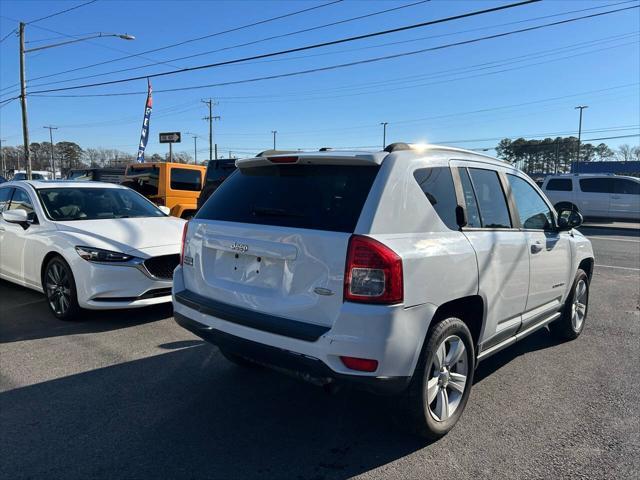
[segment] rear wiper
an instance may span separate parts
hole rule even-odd
[[[251,213],[255,216],[269,216],[290,217],[294,217],[301,218],[306,216],[299,213],[293,212],[283,209],[267,207],[254,207]]]

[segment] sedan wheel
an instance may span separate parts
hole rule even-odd
[[[44,276],[44,282],[45,292],[50,309],[57,318],[67,320],[73,319],[79,312],[79,308],[76,295],[75,282],[70,267],[60,258],[54,258],[47,265]]]

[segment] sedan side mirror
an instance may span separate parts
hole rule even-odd
[[[21,209],[15,209],[13,210],[6,210],[2,212],[2,217],[6,222],[20,224],[25,230],[30,224],[28,219],[28,215],[26,211]]]
[[[583,224],[583,216],[578,211],[567,209],[563,209],[558,212],[558,226],[560,231],[567,231],[580,226]]]
[[[158,209],[163,213],[168,216],[169,214],[170,216],[170,209],[168,207],[164,206],[158,206]]]

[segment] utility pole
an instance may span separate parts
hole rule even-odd
[[[20,21],[19,28],[19,35],[20,39],[19,43],[20,53],[20,83],[21,91],[20,95],[21,105],[22,119],[23,139],[25,156],[26,172],[27,179],[32,179],[31,170],[32,172],[31,158],[29,146],[30,144],[29,140],[28,121],[27,111],[26,88],[25,55],[25,40],[24,35],[25,23]]]
[[[388,124],[388,122],[382,122],[379,124],[383,126],[383,136],[382,149],[386,148],[386,128]]]
[[[197,135],[193,135],[194,145],[194,164],[197,165]]]
[[[207,100],[202,100],[202,102],[208,105],[209,111],[209,115],[203,119],[209,121],[209,160],[212,160],[213,158],[217,159],[217,145],[216,148],[215,156],[214,158],[213,145],[213,121],[222,119],[220,116],[213,116],[213,106],[217,104],[210,98]]]
[[[42,128],[49,129],[50,135],[50,162],[53,174],[53,178],[55,181],[56,177],[56,173],[54,157],[54,147],[52,135],[52,130],[57,130],[58,128],[57,127],[49,126],[45,126]]]
[[[273,150],[276,150],[276,140],[277,130],[272,130],[271,132],[273,135]]]
[[[575,109],[579,109],[580,110],[579,117],[579,122],[578,143],[576,160],[575,169],[576,171],[579,170],[580,155],[581,149],[581,135],[582,125],[583,109],[585,109],[589,107],[586,105],[580,105],[575,107]]]
[[[172,142],[170,142],[169,145],[169,162],[171,163],[173,162],[172,157]]]
[[[4,151],[2,149],[2,144],[3,140],[1,138],[0,141],[0,157],[1,163],[2,173],[5,177],[7,175],[7,171],[6,167]]]

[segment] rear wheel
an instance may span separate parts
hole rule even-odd
[[[70,266],[60,257],[54,257],[48,263],[45,269],[43,279],[43,284],[48,305],[53,314],[59,319],[64,320],[73,320],[77,318],[81,310],[77,301],[77,295],[75,281]]]
[[[566,301],[561,317],[557,320],[549,325],[550,330],[558,337],[564,340],[572,340],[577,338],[583,330],[588,311],[589,287],[589,277],[583,270],[578,269],[571,292]]]
[[[430,330],[417,367],[407,392],[402,416],[408,427],[421,436],[431,439],[440,438],[453,428],[462,414],[467,402],[473,381],[474,369],[474,348],[471,334],[465,323],[458,318],[452,317],[441,321]]]

